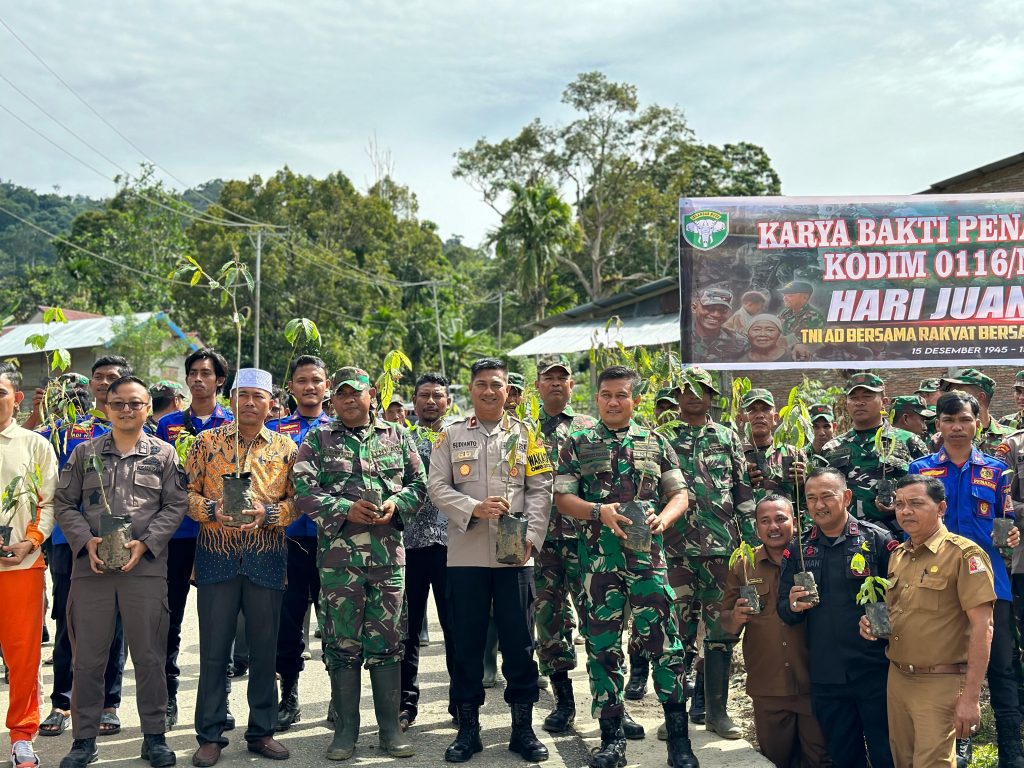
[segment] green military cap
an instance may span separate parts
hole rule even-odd
[[[920,396],[916,395],[894,397],[891,402],[891,406],[894,416],[897,417],[903,412],[908,410],[929,419],[935,415],[935,411],[930,408]]]
[[[390,404],[392,405],[397,403],[403,405],[405,408],[405,403],[400,395],[396,393],[392,396]]]
[[[368,390],[371,386],[369,374],[364,370],[360,368],[350,366],[346,366],[336,371],[332,377],[333,387],[333,391],[337,392],[342,386],[347,385],[360,392]]]
[[[931,393],[940,391],[941,387],[940,379],[936,378],[925,378],[927,379],[922,379],[918,388],[914,393]]]
[[[678,405],[678,388],[674,387],[666,387],[658,390],[655,399],[655,403],[662,401],[668,401],[674,405]]]
[[[507,380],[509,388],[514,388],[524,392],[525,389],[525,378],[521,373],[509,372],[507,376]]]
[[[855,388],[864,388],[874,392],[883,392],[885,384],[882,378],[875,374],[870,372],[860,372],[848,378],[845,385],[845,392],[848,396]]]
[[[803,281],[791,281],[781,288],[780,291],[783,294],[813,294],[813,287],[810,283]]]
[[[727,289],[717,288],[708,288],[699,293],[698,297],[698,301],[702,306],[721,305],[725,305],[731,308],[733,299],[733,293]]]
[[[750,407],[757,402],[763,402],[774,408],[775,405],[773,396],[769,390],[762,388],[753,388],[743,395],[740,402],[740,406],[745,409]]]
[[[973,385],[984,391],[990,399],[994,393],[995,387],[995,381],[988,376],[973,368],[965,368],[955,375],[941,378],[941,382],[944,390],[950,390],[954,384]]]
[[[819,403],[811,405],[808,410],[811,422],[813,422],[820,418],[826,418],[830,423],[835,421],[834,413],[832,407],[826,404]]]
[[[152,385],[149,389],[151,396],[161,392],[169,392],[175,395],[180,395],[183,393],[183,389],[182,385],[174,381],[163,379]]]
[[[59,382],[75,387],[86,387],[89,383],[89,378],[80,373],[74,372],[68,372],[61,375],[58,379]]]
[[[1024,370],[1018,371],[1015,377],[1015,381],[1014,386],[1015,388],[1020,387],[1024,387]]]
[[[563,368],[567,374],[571,376],[572,372],[571,366],[565,357],[553,357],[540,360],[538,367],[538,375],[542,375],[556,368]],[[511,379],[511,374],[509,378]]]
[[[699,384],[703,387],[709,387],[715,394],[720,394],[720,391],[711,372],[699,366],[691,366],[683,370],[683,386],[687,385],[687,378]]]

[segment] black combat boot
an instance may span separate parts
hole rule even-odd
[[[563,733],[569,730],[574,722],[576,711],[573,688],[571,680],[553,681],[554,694],[556,707],[544,720],[543,729],[551,733]]]
[[[617,717],[613,718],[600,718],[599,723],[601,734],[601,746],[592,750],[589,760],[590,768],[623,768],[626,764],[626,740],[622,727],[622,718]]]
[[[713,732],[726,739],[734,740],[742,738],[742,731],[728,716],[727,707],[729,684],[731,670],[732,650],[705,650],[705,683],[706,711],[705,722],[707,730]]]
[[[459,729],[455,739],[445,750],[445,761],[459,763],[469,761],[473,755],[482,751],[482,745],[480,737],[479,710],[477,706],[463,704],[458,706],[459,720]]]
[[[638,654],[629,654],[629,661],[630,666],[629,675],[624,691],[624,696],[626,700],[638,701],[643,699],[647,692],[647,685],[649,674],[650,662],[646,656]]]
[[[299,674],[281,675],[281,696],[279,706],[277,724],[274,731],[286,731],[294,724],[301,720],[301,710],[299,705],[298,694]]]
[[[699,763],[692,750],[692,746],[688,734],[687,714],[685,704],[666,702],[663,706],[667,731],[668,753],[667,763],[670,768],[699,768]]]
[[[74,739],[71,750],[60,762],[59,768],[82,768],[98,760],[99,755],[95,737],[88,739]]]
[[[532,726],[533,703],[515,703],[511,705],[512,729],[509,745],[509,751],[516,752],[529,762],[540,762],[548,759],[549,752],[546,746],[538,740]]]
[[[168,768],[175,765],[176,761],[175,753],[167,746],[164,734],[144,734],[144,739],[141,751],[141,758],[149,761],[152,768]]]
[[[645,738],[645,731],[643,726],[635,721],[624,708],[623,710],[622,725],[624,735],[627,740],[641,740]]]
[[[1020,730],[1021,726],[1021,720],[1017,718],[996,718],[996,722],[998,753],[998,763],[1000,768],[1024,768],[1024,750],[1022,746]]]
[[[696,672],[693,697],[691,703],[689,717],[691,723],[698,724],[704,724],[706,715],[705,708],[705,681],[703,667]]]

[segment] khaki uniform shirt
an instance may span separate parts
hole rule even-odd
[[[950,533],[941,523],[939,530],[920,546],[914,547],[909,539],[894,549],[889,562],[888,577],[892,584],[886,596],[890,611],[892,632],[887,651],[888,658],[895,663],[923,667],[947,664],[961,664],[967,661],[970,630],[967,610],[995,601],[992,565],[987,555],[978,545],[964,537]]]
[[[781,567],[772,561],[763,545],[755,548],[755,565],[752,570],[748,567],[748,582],[755,586],[762,605],[760,614],[750,617],[743,629],[743,655],[747,669],[746,690],[749,696],[786,696],[807,695],[811,691],[809,665],[804,622],[793,626],[784,623],[777,614]],[[743,581],[743,564],[737,561],[727,574],[725,594],[722,604],[724,610],[733,610]]]
[[[542,548],[547,531],[552,499],[552,470],[545,445],[533,439],[525,424],[505,413],[490,431],[473,416],[457,421],[445,428],[433,448],[428,476],[428,495],[438,509],[448,517],[448,567],[506,568],[518,566],[499,563],[496,558],[496,543],[499,526],[498,519],[488,520],[473,517],[474,507],[489,496],[504,496],[510,503],[510,510],[528,518],[527,539],[536,554]],[[508,465],[509,439],[517,439],[515,465]],[[533,556],[524,565],[533,566]]]

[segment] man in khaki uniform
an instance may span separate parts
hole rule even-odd
[[[996,600],[991,562],[985,552],[969,539],[949,532],[941,521],[946,508],[944,485],[936,477],[909,475],[897,481],[895,518],[910,538],[895,549],[890,558],[888,576],[891,584],[886,597],[892,625],[887,654],[890,661],[887,694],[890,746],[896,768],[924,768],[955,765],[955,738],[967,738],[980,726],[980,688],[987,667],[992,636],[993,605]],[[861,636],[874,640],[866,615],[860,619]]]

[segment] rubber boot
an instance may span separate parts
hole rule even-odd
[[[696,724],[705,724],[705,685],[704,670],[700,669],[696,672],[694,692],[691,703],[689,716],[690,722]]]
[[[473,755],[482,751],[482,744],[480,738],[479,709],[473,705],[461,704],[458,708],[459,729],[455,739],[447,748],[445,752],[445,761],[450,762],[460,763],[469,761]]]
[[[574,722],[576,711],[573,688],[571,680],[553,681],[554,694],[556,707],[545,719],[542,726],[545,731],[552,733],[563,733],[569,730]]]
[[[396,663],[384,666],[375,665],[369,669],[374,708],[379,731],[380,748],[392,757],[404,758],[415,756],[415,750],[406,739],[399,722],[399,713],[401,694],[401,664]]]
[[[497,672],[497,663],[498,643],[497,630],[492,617],[489,621],[487,636],[484,652],[483,663],[484,668],[482,684],[484,688],[492,688],[496,684]]]
[[[360,724],[359,713],[359,705],[361,686],[361,667],[347,668],[329,669],[332,703],[336,712],[334,727],[334,737],[326,753],[326,759],[339,761],[351,758],[354,752]]]
[[[626,739],[622,727],[622,718],[600,718],[599,723],[601,735],[601,746],[592,750],[589,762],[590,768],[623,768],[626,764]]]
[[[538,740],[532,726],[533,703],[515,703],[511,705],[512,729],[508,750],[521,755],[522,758],[530,762],[546,761],[549,757],[549,752],[546,746]]]
[[[625,686],[624,696],[626,700],[638,701],[643,699],[647,692],[647,686],[650,664],[649,660],[645,655],[629,654],[629,660],[630,668],[628,680]]]
[[[966,768],[970,765],[973,754],[972,738],[967,739],[956,739],[955,746],[956,768]]]
[[[277,724],[274,731],[286,731],[294,724],[301,720],[301,711],[298,699],[298,691],[299,674],[281,675],[281,696],[279,706]]]
[[[688,735],[688,728],[686,708],[684,703],[677,703],[665,702],[663,706],[667,731],[668,751],[667,763],[670,768],[699,768],[699,763],[693,752],[691,742]]]
[[[706,713],[705,723],[707,730],[713,732],[726,739],[734,740],[742,738],[742,731],[731,719],[727,713],[728,688],[731,670],[732,651],[710,650],[705,648],[705,667],[704,671],[705,683]]]
[[[641,740],[645,738],[645,731],[643,726],[635,721],[625,709],[623,709],[622,724],[624,735],[627,740]]]
[[[1017,718],[1004,718],[996,718],[998,754],[998,763],[1000,768],[1024,768],[1024,749],[1022,745],[1020,731],[1021,721]]]

